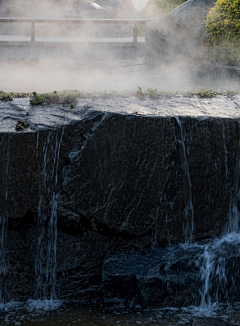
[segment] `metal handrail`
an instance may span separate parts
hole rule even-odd
[[[94,24],[134,24],[133,33],[133,42],[137,42],[138,40],[138,24],[146,24],[146,19],[89,19],[67,18],[27,18],[5,17],[0,17],[0,23],[31,23],[31,41],[35,41],[35,23],[61,23]]]

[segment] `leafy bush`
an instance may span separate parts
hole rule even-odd
[[[210,11],[207,17],[206,22],[206,26],[205,26],[208,37],[208,42],[211,44],[221,44],[222,40],[239,41],[240,39],[240,0],[218,0],[215,5]]]
[[[210,11],[207,17],[206,22],[205,28],[207,36],[206,40],[209,47],[209,58],[213,61],[229,65],[239,65],[240,63],[240,0],[218,0],[215,5]]]

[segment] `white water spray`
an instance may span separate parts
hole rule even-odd
[[[228,284],[229,280],[233,285],[235,276],[233,275],[230,281],[227,277],[226,272],[226,264],[230,257],[236,258],[240,256],[240,245],[239,222],[239,218],[240,216],[238,208],[238,202],[240,198],[240,193],[239,188],[240,184],[239,180],[240,174],[240,137],[239,137],[234,175],[234,183],[233,192],[228,215],[227,233],[220,238],[215,239],[207,244],[199,247],[203,248],[203,253],[198,259],[197,264],[200,268],[201,280],[203,284],[200,290],[201,302],[201,308],[209,308],[214,302],[219,302],[222,298],[228,300],[228,291],[230,290]],[[223,137],[224,145],[226,178],[228,174],[227,161],[227,149],[225,141],[225,137],[224,124],[223,126]],[[240,124],[239,129],[240,131]]]
[[[42,299],[54,299],[56,296],[55,290],[56,284],[57,250],[57,202],[59,194],[57,189],[58,181],[58,166],[60,149],[63,137],[64,129],[61,131],[49,131],[47,138],[43,147],[43,165],[42,172],[43,182],[40,188],[40,197],[38,211],[38,229],[39,231],[37,245],[37,253],[35,265],[35,269],[37,280],[36,297]]]
[[[226,145],[226,138],[225,129],[224,122],[222,123],[223,137],[223,142],[224,152],[225,168],[225,174],[227,180],[228,174],[228,160],[227,155],[228,153]]]
[[[183,230],[185,241],[185,243],[191,244],[193,240],[194,222],[194,209],[192,199],[192,186],[191,181],[188,164],[186,152],[185,140],[183,132],[183,130],[181,122],[177,116],[176,119],[180,129],[181,138],[182,139],[177,141],[182,145],[183,156],[183,161],[182,166],[184,173],[184,184],[185,212],[185,220],[183,224]]]
[[[239,184],[240,170],[240,137],[239,139],[237,153],[236,163],[234,175],[234,185],[232,199],[232,203],[231,201],[228,217],[228,233],[233,232],[239,233],[239,218],[240,216],[238,208],[238,204],[240,197],[240,191],[239,187],[240,183]],[[240,126],[239,124],[239,128],[240,130]]]

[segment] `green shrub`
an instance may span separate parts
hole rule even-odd
[[[224,41],[222,40],[227,40],[236,42],[240,40],[240,0],[218,0],[215,5],[210,11],[207,17],[205,27],[208,41],[211,45],[215,44],[219,45]]]
[[[208,58],[212,61],[223,64],[228,65],[239,65],[240,63],[240,0],[218,0],[215,5],[210,11],[208,15],[206,20],[205,29],[207,36],[208,54]]]

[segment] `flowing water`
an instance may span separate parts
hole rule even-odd
[[[183,156],[183,161],[182,166],[184,173],[184,187],[185,209],[185,221],[183,225],[183,230],[185,241],[185,243],[191,244],[193,242],[194,220],[194,209],[192,199],[192,187],[187,158],[185,141],[183,127],[182,129],[182,124],[179,118],[177,117],[176,116],[176,120],[179,126],[180,130],[181,139],[177,141],[181,144],[182,148]]]
[[[240,197],[239,187],[240,169],[240,138],[238,144],[234,176],[234,185],[229,207],[228,222],[225,233],[222,237],[210,240],[204,243],[193,243],[194,219],[194,211],[191,184],[191,180],[187,158],[187,150],[185,140],[185,133],[180,119],[176,118],[180,133],[180,139],[177,140],[182,149],[182,167],[184,175],[185,197],[185,215],[186,221],[184,225],[185,245],[181,245],[186,251],[192,248],[198,249],[199,254],[195,257],[193,262],[199,270],[201,285],[199,289],[200,305],[186,308],[166,308],[151,310],[138,309],[133,312],[128,311],[111,309],[89,308],[78,306],[74,303],[66,303],[56,300],[56,294],[57,228],[57,202],[59,197],[58,186],[58,165],[60,149],[62,141],[64,129],[60,131],[50,130],[42,147],[43,154],[42,171],[42,183],[39,189],[40,197],[38,211],[38,226],[37,253],[35,267],[37,281],[36,298],[42,300],[29,300],[25,303],[12,302],[0,305],[0,325],[7,325],[87,325],[156,325],[160,326],[185,325],[193,318],[206,316],[219,317],[230,322],[234,325],[240,325],[239,302],[222,304],[219,302],[228,302],[229,298],[237,297],[234,290],[236,279],[240,273],[240,268],[236,267],[234,272],[229,275],[229,260],[240,259],[240,243],[238,202]],[[6,241],[7,217],[0,215],[0,276],[4,278],[7,274],[6,251]],[[223,124],[223,131],[225,163],[225,173],[228,177],[226,137],[226,131]],[[157,248],[157,218],[152,236],[152,247]],[[5,168],[6,180],[6,201],[8,198],[7,187],[9,168],[9,161]],[[41,149],[38,133],[37,139],[38,157]],[[7,158],[10,153],[10,147],[7,145]],[[166,225],[168,220],[166,215]]]
[[[240,214],[238,208],[238,204],[240,197],[239,188],[240,184],[239,180],[240,176],[240,137],[238,143],[234,176],[234,184],[232,197],[229,210],[227,230],[226,234],[219,238],[210,241],[206,244],[202,246],[203,254],[197,259],[197,265],[200,270],[202,284],[202,288],[200,289],[201,301],[201,307],[206,307],[211,306],[214,302],[218,302],[222,300],[229,300],[234,294],[234,289],[236,277],[239,272],[239,266],[234,267],[235,272],[231,275],[227,275],[227,265],[229,262],[229,258],[233,258],[238,259],[240,256],[240,244],[239,221]],[[224,152],[225,156],[226,176],[228,172],[227,165],[227,150],[225,142],[225,137],[224,124],[223,126]]]
[[[59,196],[57,187],[58,179],[58,167],[59,155],[64,129],[61,131],[49,131],[48,136],[43,147],[43,165],[42,174],[43,182],[40,188],[40,198],[38,210],[38,229],[39,231],[37,243],[37,255],[35,264],[35,268],[37,279],[36,297],[42,299],[51,298],[51,299],[55,298],[56,274],[57,248],[57,201]]]

